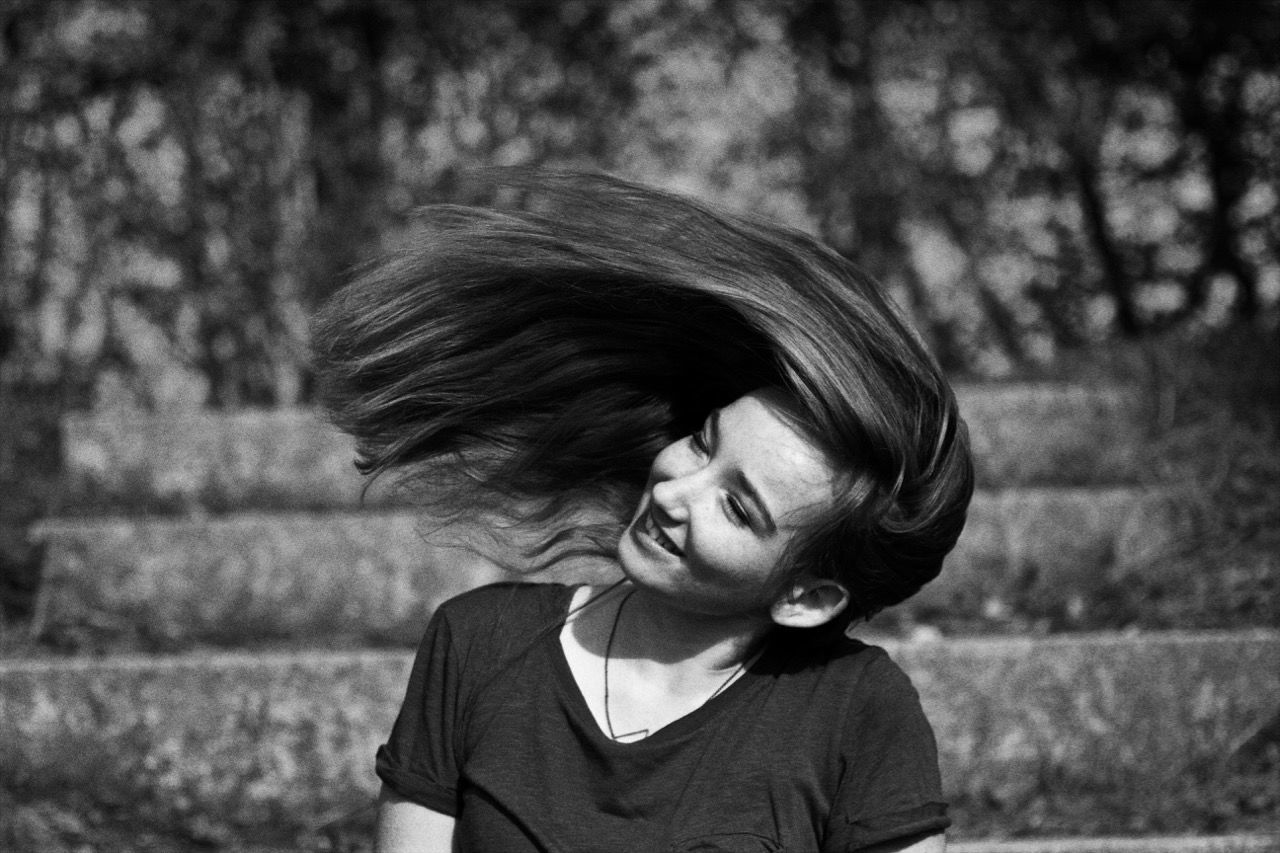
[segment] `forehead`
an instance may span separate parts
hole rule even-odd
[[[799,430],[787,414],[785,398],[775,392],[757,391],[740,398],[721,410],[718,420],[720,448],[756,488],[779,522],[798,520],[798,515],[830,504],[834,498],[835,471],[825,452]]]

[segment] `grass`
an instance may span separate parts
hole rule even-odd
[[[991,789],[951,798],[952,840],[1045,837],[1244,834],[1276,832],[1276,814],[1280,804],[1280,764],[1250,772],[1197,774],[1173,786],[1156,789],[1137,780],[1106,787],[1082,786],[1069,779],[1041,778],[1016,790]],[[175,853],[204,853],[213,849],[255,853],[292,849],[332,853],[367,853],[371,850],[373,807],[357,807],[321,827],[291,826],[286,822],[269,827],[228,827],[198,816],[175,820],[107,808],[66,795],[26,802],[0,791],[0,849],[36,853],[124,853],[128,851],[171,851]]]
[[[1225,628],[1240,625],[1280,626],[1280,344],[1275,330],[1232,330],[1199,341],[1167,340],[1136,346],[1112,346],[1081,353],[1025,378],[1072,381],[1087,385],[1117,384],[1137,389],[1148,435],[1133,464],[1140,481],[1174,489],[1188,512],[1182,548],[1130,564],[1128,572],[1100,585],[1088,600],[1055,600],[1033,592],[987,608],[984,603],[928,614],[928,624],[948,634],[1183,628]],[[46,392],[13,397],[14,416],[0,448],[0,491],[9,498],[0,503],[0,651],[22,649],[21,626],[30,618],[38,583],[39,551],[24,538],[27,524],[52,510],[83,512],[87,506],[111,510],[110,496],[88,495],[67,502],[60,479],[57,410]],[[240,494],[233,505],[215,491],[201,497],[199,511],[215,514],[257,507],[304,509],[298,495]],[[145,514],[186,514],[189,502],[134,496],[134,509]],[[1085,458],[1045,461],[1064,469],[1048,475],[1053,482],[1071,482],[1080,470],[1094,471]],[[904,628],[888,613],[876,626],[888,632]],[[77,643],[59,643],[63,651],[78,651]]]
[[[1275,330],[1235,330],[1197,341],[1168,341],[1091,352],[1028,378],[1123,383],[1141,389],[1150,420],[1140,462],[1143,480],[1172,486],[1190,509],[1180,547],[1134,564],[1083,602],[1047,601],[1032,595],[1013,599],[1003,609],[933,614],[929,624],[947,634],[1220,628],[1280,625],[1280,337]],[[1280,808],[1280,723],[1274,723],[1233,756],[1196,766],[1176,779],[1146,786],[1137,778],[1090,784],[1049,776],[961,792],[952,801],[957,838],[1106,834],[1127,835],[1273,831]],[[336,816],[326,829],[278,824],[272,829],[227,826],[196,813],[144,816],[130,803],[85,802],[75,791],[45,789],[10,777],[0,788],[0,849],[66,851],[238,849],[254,853],[291,846],[345,853],[368,850],[372,816],[367,809]],[[0,654],[45,654],[83,651],[32,647],[21,631],[30,614],[38,579],[39,555],[22,534],[25,526],[59,502],[57,410],[42,394],[18,400],[0,451],[0,599]],[[888,614],[872,626],[910,631]]]
[[[1160,556],[1160,565],[1138,565],[1129,577],[1120,578],[1107,603],[1106,618],[1114,624],[1156,628],[1230,627],[1237,625],[1280,626],[1280,331],[1233,331],[1190,347],[1167,345],[1148,354],[1151,392],[1158,400],[1147,458],[1154,479],[1172,485],[1193,513],[1193,523],[1177,552]]]

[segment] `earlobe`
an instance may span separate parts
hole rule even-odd
[[[849,602],[849,594],[843,585],[833,580],[807,578],[796,581],[788,592],[775,602],[771,609],[771,617],[776,624],[786,627],[803,628],[817,627],[829,622],[845,610]]]

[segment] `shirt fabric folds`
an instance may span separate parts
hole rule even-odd
[[[938,833],[950,824],[941,794],[934,737],[910,681],[881,649],[850,639],[819,649],[774,640],[738,680],[696,710],[638,742],[617,744],[600,730],[573,678],[557,637],[575,589],[553,584],[496,584],[467,593],[442,605],[430,622],[413,665],[406,697],[389,739],[378,751],[376,769],[384,784],[405,798],[458,819],[454,834],[463,851],[637,851],[725,851],[853,851],[887,840]]]

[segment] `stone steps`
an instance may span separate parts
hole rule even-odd
[[[63,512],[81,514],[132,507],[155,512],[180,513],[196,506],[217,510],[250,507],[308,508],[353,506],[360,499],[360,479],[352,467],[353,442],[320,420],[314,411],[295,409],[227,412],[204,411],[117,415],[70,414],[63,421],[62,439],[67,478]],[[961,407],[969,424],[980,483],[991,487],[1033,484],[1125,483],[1140,480],[1139,459],[1143,441],[1142,408],[1133,390],[1051,384],[971,385],[958,390]],[[386,502],[386,492],[378,492],[371,499]]]
[[[947,843],[948,853],[1276,853],[1280,848],[1280,829],[1276,834],[1266,835],[1170,836],[1020,839],[1012,840],[957,841]]]
[[[362,510],[350,442],[306,410],[118,417],[71,415],[63,423],[67,482],[60,518],[41,523],[32,533],[46,547],[35,632],[83,651],[73,658],[0,659],[0,791],[56,791],[208,837],[253,839],[255,826],[312,838],[318,827],[366,809],[377,786],[371,763],[402,698],[410,654],[368,647],[414,643],[436,604],[459,591],[509,575],[473,553],[426,545],[417,515],[375,492]],[[1280,631],[1253,631],[999,638],[884,643],[913,678],[937,733],[948,794],[956,803],[1019,802],[1060,791],[1090,792],[1139,816],[1153,812],[1172,792],[1254,784],[1233,774],[1231,755],[1275,717],[1280,701]],[[1014,595],[1068,607],[1129,572],[1149,567],[1195,525],[1194,506],[1169,492],[1143,487],[1144,408],[1127,389],[1025,384],[957,389],[973,440],[981,485],[964,538],[940,579],[907,605],[910,613],[979,611]],[[958,853],[1257,853],[1273,839],[1242,835],[1207,838],[1088,838],[952,842]],[[532,580],[605,579],[602,567],[582,561]],[[212,645],[239,650],[146,656],[124,653],[128,648],[180,649]],[[275,645],[307,651],[250,651]]]
[[[496,564],[462,550],[428,546],[421,536],[419,518],[409,509],[376,512],[250,513],[216,517],[76,519],[42,522],[33,533],[44,545],[44,564],[34,629],[40,637],[86,638],[109,645],[113,637],[143,639],[162,646],[194,641],[228,643],[257,638],[350,635],[358,641],[412,643],[423,619],[443,599],[476,585],[507,576]],[[918,610],[945,607],[968,613],[1015,593],[1067,606],[1072,596],[1084,601],[1119,568],[1139,564],[1169,545],[1183,527],[1176,506],[1160,493],[1130,488],[1102,489],[1023,489],[979,493],[973,502],[968,527],[940,580],[909,605]],[[557,579],[604,580],[614,577],[612,567],[581,563],[556,570]]]
[[[218,822],[238,829],[269,824],[308,830],[367,804],[377,787],[371,759],[399,707],[411,658],[403,650],[333,653],[235,653],[0,661],[0,789],[19,790],[34,783],[124,810],[147,810],[151,820]],[[1074,636],[885,644],[912,677],[938,736],[946,790],[950,798],[1016,797],[1048,779],[1066,791],[1094,787],[1124,791],[1134,815],[1141,815],[1173,785],[1218,785],[1233,752],[1274,715],[1280,692],[1280,631]],[[1123,847],[1042,847],[1030,850],[1131,850]]]

